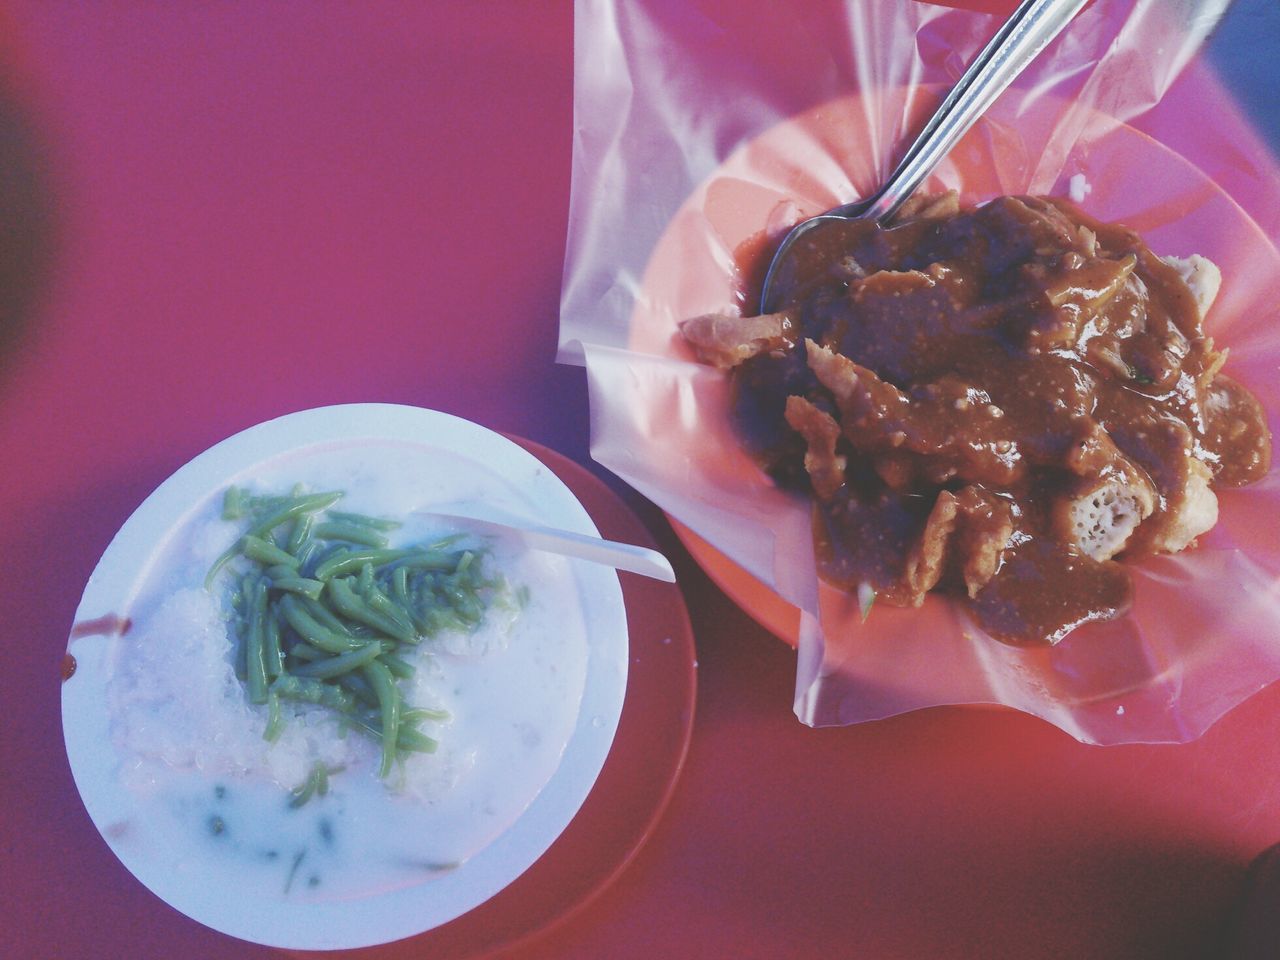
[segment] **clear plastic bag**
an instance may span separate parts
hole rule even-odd
[[[814,725],[854,723],[938,704],[998,703],[1043,717],[1085,742],[1185,741],[1199,735],[1224,712],[1280,675],[1280,478],[1275,470],[1252,488],[1220,491],[1220,523],[1192,552],[1135,564],[1135,607],[1119,621],[1080,628],[1054,648],[1016,648],[991,640],[945,598],[931,596],[921,609],[875,608],[864,623],[856,601],[820,584],[813,568],[808,503],[778,491],[748,457],[728,424],[728,385],[722,373],[695,363],[676,333],[680,319],[735,307],[737,252],[777,235],[796,220],[866,194],[884,178],[910,137],[1001,21],[999,17],[916,2],[861,0],[784,5],[578,0],[575,25],[575,134],[570,228],[562,297],[561,360],[586,364],[590,389],[593,455],[687,528],[700,558],[723,583],[745,571],[760,583],[729,591],[758,617],[769,606],[800,610],[781,630],[799,644],[796,711]],[[1208,332],[1232,350],[1227,371],[1258,394],[1277,429],[1280,357],[1280,253],[1246,212],[1197,166],[1128,123],[1157,105],[1226,7],[1224,0],[1101,0],[1088,6],[975,127],[938,170],[929,186],[956,189],[971,203],[1008,193],[1073,194],[1089,214],[1136,228],[1158,254],[1205,254],[1224,270],[1223,291],[1207,320]],[[1275,192],[1274,176],[1258,173],[1259,190]],[[1259,172],[1272,169],[1269,157],[1247,157]]]

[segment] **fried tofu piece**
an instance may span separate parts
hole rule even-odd
[[[1221,271],[1213,262],[1198,254],[1193,254],[1186,258],[1168,256],[1160,258],[1181,276],[1193,296],[1202,322],[1216,300],[1221,287]],[[1205,359],[1198,383],[1202,390],[1209,390],[1226,361],[1228,350],[1217,351],[1212,337],[1206,337],[1203,343]]]
[[[894,218],[894,223],[901,223],[913,220],[949,219],[960,213],[959,194],[953,189],[935,194],[920,192],[914,194],[902,203]]]
[[[840,425],[830,414],[820,409],[806,398],[792,395],[786,399],[785,416],[789,425],[804,438],[807,447],[804,459],[804,464],[815,494],[822,500],[830,500],[845,482],[844,472],[847,465],[847,458],[837,453],[836,447],[841,435]]]
[[[1089,557],[1099,561],[1109,560],[1122,551],[1139,525],[1154,512],[1156,504],[1156,490],[1148,475],[1132,460],[1119,450],[1105,429],[1094,420],[1081,425],[1079,436],[1071,447],[1065,461],[1066,468],[1078,478],[1068,494],[1053,505],[1052,520],[1057,536],[1061,541],[1073,544]]]
[[[963,488],[957,495],[958,507],[962,518],[956,544],[961,577],[969,597],[973,597],[986,585],[999,569],[1004,552],[1014,532],[1013,509],[1009,501],[974,486]]]
[[[1192,545],[1198,537],[1207,532],[1216,524],[1218,517],[1218,500],[1210,485],[1212,472],[1209,466],[1196,458],[1189,457],[1186,485],[1180,496],[1172,499],[1167,508],[1169,515],[1160,534],[1150,545],[1157,552],[1175,553]]]
[[[912,606],[919,606],[927,593],[937,585],[944,571],[948,549],[956,528],[957,512],[957,499],[951,492],[944,490],[938,494],[919,540],[907,556],[903,579]]]
[[[1167,256],[1160,258],[1177,271],[1193,294],[1202,320],[1214,303],[1220,290],[1222,278],[1220,269],[1213,262],[1198,254],[1193,254],[1186,258]]]
[[[935,588],[944,576],[953,570],[971,598],[994,576],[1014,529],[1012,510],[1010,502],[972,484],[956,493],[946,490],[939,492],[919,540],[908,555],[903,577],[912,605],[919,605],[927,592]]]
[[[1122,474],[1113,474],[1084,482],[1071,497],[1058,504],[1056,520],[1062,539],[1076,545],[1084,554],[1098,561],[1108,560],[1120,553],[1138,525],[1150,515],[1154,508],[1154,494],[1149,482],[1139,482]]]
[[[680,331],[684,338],[694,349],[699,361],[723,369],[730,369],[755,356],[785,347],[791,326],[790,314],[784,312],[748,317],[742,317],[719,313],[705,314],[680,323]]]

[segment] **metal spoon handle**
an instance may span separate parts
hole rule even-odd
[[[865,201],[832,211],[883,221],[892,216],[1000,94],[1039,54],[1088,0],[1024,0],[978,55],[906,153],[903,159],[869,203]]]
[[[779,245],[768,268],[761,291],[760,312],[767,313],[779,308],[776,279],[780,272],[779,267],[801,236],[820,224],[835,219],[869,219],[880,222],[888,220],[927,177],[977,119],[1074,16],[1088,0],[1024,0],[979,53],[922,130],[886,182],[870,197],[846,204],[795,225]]]

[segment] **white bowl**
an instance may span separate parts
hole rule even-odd
[[[141,659],[185,639],[165,632],[167,604],[176,596],[195,597],[209,557],[238,533],[215,520],[223,492],[232,482],[285,490],[296,480],[315,490],[339,482],[351,490],[343,508],[394,515],[471,498],[549,526],[599,535],[585,509],[554,473],[526,451],[492,431],[439,412],[385,404],[355,404],[304,411],[261,424],[221,442],[177,471],[142,504],[115,536],[85,588],[69,647],[77,668],[63,687],[64,734],[72,772],[86,808],[108,845],[135,877],[175,909],[216,930],[254,942],[295,949],[353,948],[392,941],[437,927],[486,901],[530,867],[567,826],[591,790],[613,740],[625,693],[628,641],[621,589],[614,570],[543,555],[516,556],[516,574],[529,578],[531,601],[505,649],[442,669],[429,679],[446,688],[466,686],[476,698],[440,734],[442,749],[412,797],[387,790],[366,760],[377,748],[349,746],[357,760],[333,779],[330,793],[294,811],[279,779],[282,752],[255,739],[251,758],[209,706],[219,695],[207,680],[180,701],[161,683],[151,692]],[[539,730],[534,723],[551,705],[561,718]],[[233,728],[254,710],[246,705],[226,720]]]

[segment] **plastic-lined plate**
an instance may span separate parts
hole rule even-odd
[[[380,404],[358,404],[303,411],[250,428],[201,454],[162,484],[125,523],[108,548],[85,589],[68,649],[77,667],[63,687],[64,734],[73,775],[90,816],[115,854],[142,883],[174,908],[209,927],[246,940],[296,949],[333,949],[366,946],[404,938],[445,924],[494,896],[533,864],[569,824],[589,793],[609,752],[621,711],[627,676],[628,644],[626,619],[617,574],[610,569],[574,562],[568,567],[588,642],[581,701],[557,767],[512,824],[457,868],[393,890],[389,885],[360,896],[325,901],[281,895],[265,904],[233,884],[212,883],[199,861],[177,860],[177,845],[140,814],[145,807],[136,786],[126,783],[113,742],[108,685],[119,645],[130,637],[118,628],[130,620],[169,543],[231,483],[272,475],[345,444],[398,453],[369,457],[369,465],[420,462],[425,453],[436,466],[430,474],[412,478],[423,486],[425,503],[460,490],[482,490],[505,510],[553,526],[597,536],[594,523],[572,492],[535,457],[502,436],[450,415],[415,408]],[[421,830],[432,830],[431,807],[422,807]],[[210,866],[210,873],[226,872],[226,863]]]
[[[948,598],[931,595],[920,609],[876,608],[864,624],[858,603],[823,582],[815,584],[826,642],[816,676],[802,677],[803,716],[821,725],[877,719],[940,704],[999,703],[1042,717],[1088,743],[1183,742],[1197,737],[1222,714],[1280,675],[1280,654],[1271,641],[1280,612],[1274,598],[1280,556],[1270,532],[1280,489],[1280,464],[1262,482],[1246,488],[1219,490],[1220,521],[1194,551],[1134,563],[1135,603],[1123,618],[1081,627],[1054,648],[1012,648],[983,637]],[[795,645],[799,610],[768,583],[812,581],[795,573],[812,567],[806,505],[782,495],[744,451],[729,422],[730,390],[715,372],[694,366],[676,331],[679,320],[732,305],[739,285],[734,255],[764,248],[767,232],[841,202],[842,159],[857,158],[866,141],[867,106],[856,95],[830,102],[777,125],[741,147],[689,198],[660,238],[648,263],[626,354],[596,354],[591,377],[626,400],[601,411],[592,452],[666,509],[690,553],[717,583],[763,626]],[[1086,213],[1136,229],[1159,255],[1203,254],[1221,266],[1224,283],[1205,330],[1231,352],[1225,372],[1251,389],[1267,410],[1272,431],[1280,431],[1279,339],[1272,320],[1280,283],[1280,252],[1243,210],[1195,165],[1134,128],[1115,123],[1063,170],[1058,192],[1084,192]],[[1022,178],[1010,132],[980,122],[941,166],[933,186],[957,187],[967,202],[996,197]]]

